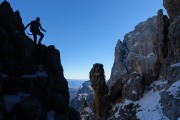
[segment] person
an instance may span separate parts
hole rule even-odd
[[[40,29],[45,32],[47,31],[43,29],[40,23],[40,18],[38,17],[37,16],[36,20],[32,21],[28,24],[26,25],[25,29],[25,31],[27,27],[30,26],[30,31],[32,32],[34,40],[34,44],[36,45],[37,39],[37,35],[41,36],[40,37],[38,43],[39,44],[41,44],[42,38],[43,40],[44,35],[40,30]]]

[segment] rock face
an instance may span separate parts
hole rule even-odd
[[[165,15],[163,15],[163,11],[161,10],[158,11],[157,16],[147,19],[147,21],[141,23],[136,26],[134,30],[125,35],[123,42],[118,41],[115,49],[115,58],[113,66],[110,80],[108,81],[108,85],[110,89],[110,99],[113,104],[110,113],[108,120],[125,119],[145,119],[149,120],[153,119],[159,119],[172,120],[179,119],[180,115],[180,105],[179,101],[180,89],[179,90],[180,84],[180,30],[180,0],[164,0],[164,6],[167,10],[169,18]],[[153,114],[157,114],[156,118],[152,117],[145,113],[147,109],[149,114],[153,111]],[[151,106],[146,107],[149,103]],[[153,95],[153,99],[151,99]]]
[[[61,64],[60,56],[60,52],[52,45],[47,47],[43,45],[38,45],[34,46],[33,41],[25,35],[24,30],[24,25],[22,24],[22,20],[18,11],[14,12],[13,11],[10,5],[6,0],[0,4],[0,68],[0,119],[3,120],[7,119],[9,120],[13,119],[24,120],[24,119],[28,120],[46,120],[48,115],[47,114],[48,111],[54,111],[56,115],[60,118],[68,119],[72,119],[68,114],[73,114],[73,119],[79,119],[77,112],[68,107],[69,101],[69,94],[67,81],[64,77],[63,72],[63,68]]]
[[[179,118],[180,114],[180,88],[178,88],[180,84],[180,80],[172,84],[172,86],[168,87],[168,89],[167,90],[162,92],[161,95],[161,99],[160,101],[163,107],[163,111],[166,116],[171,120],[175,120]],[[173,93],[172,91],[173,89]]]
[[[168,51],[168,40],[169,42],[168,35],[168,28],[170,23],[169,22],[169,18],[168,20],[167,16],[163,15],[163,11],[161,10],[158,11],[156,26],[158,27],[156,27],[157,31],[156,39],[154,41],[154,52],[156,56],[156,60],[154,68],[156,79],[160,74],[160,70],[165,58],[167,57]]]
[[[177,16],[180,16],[180,1],[178,0],[163,0],[163,4],[168,13],[170,21],[172,22]]]
[[[114,65],[113,65],[110,79],[108,82],[108,86],[112,86],[118,79],[129,74],[134,71],[138,71],[138,72],[144,80],[145,84],[149,84],[153,81],[154,75],[154,71],[155,59],[156,59],[153,48],[153,44],[154,40],[156,37],[156,22],[157,18],[155,17],[151,17],[153,18],[149,18],[147,21],[139,23],[135,28],[136,29],[132,31],[125,35],[124,40],[123,42],[118,41],[118,42],[115,48],[115,56]]]
[[[133,100],[135,100],[133,101],[138,100],[142,97],[144,93],[145,85],[142,78],[138,72],[136,71],[134,71],[125,78],[121,78],[118,80],[117,81],[111,88],[110,94],[111,102],[114,103],[118,103],[122,101],[124,99]]]
[[[91,68],[90,75],[91,87],[92,87],[94,92],[93,96],[93,100],[91,106],[92,109],[94,114],[94,119],[97,120],[105,120],[107,118],[109,109],[110,109],[110,102],[108,94],[108,90],[109,91],[105,81],[105,78],[103,66],[102,64],[94,64],[92,70]]]

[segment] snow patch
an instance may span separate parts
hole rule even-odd
[[[84,107],[84,111],[85,111],[90,114],[93,113],[90,107],[86,107],[85,109]]]
[[[139,103],[138,103],[140,107],[136,110],[138,111],[136,114],[138,119],[139,118],[141,120],[155,120],[155,119],[157,120],[162,118],[162,116],[164,116],[162,112],[160,102],[159,104],[160,98],[159,91],[153,92],[152,90],[146,93],[145,94],[143,98],[139,100]]]
[[[29,96],[29,94],[21,93],[21,92],[15,95],[4,95],[3,98],[5,106],[7,112],[9,112],[13,109],[14,105],[18,103],[23,97]]]
[[[157,90],[155,91],[151,89],[152,90],[146,90],[144,94],[143,98],[142,98],[138,101],[133,101],[125,99],[122,103],[114,105],[112,109],[113,111],[117,110],[114,115],[117,119],[120,115],[119,110],[122,109],[124,109],[126,105],[128,105],[132,103],[135,105],[133,106],[138,106],[138,108],[136,108],[136,113],[137,119],[144,120],[170,120],[163,114],[162,109],[162,107],[159,102],[161,98],[160,95],[161,92],[165,90]],[[153,86],[155,87],[158,86],[156,85],[161,86],[167,83],[167,81],[163,80],[157,80],[159,81],[155,81],[149,86]],[[178,87],[180,83],[180,81],[174,84],[172,85]],[[137,91],[132,91],[132,93],[135,93]],[[118,107],[118,111],[117,109]]]
[[[90,90],[93,90],[90,84],[88,87]]]
[[[175,68],[176,67],[180,67],[180,63],[174,63],[176,64],[172,64],[171,67]]]
[[[117,118],[120,117],[119,111],[120,109],[119,107],[118,109],[114,116]]]
[[[38,70],[35,74],[31,75],[25,74],[20,77],[23,78],[31,78],[31,79],[39,77],[44,77],[45,78],[49,76],[47,75],[46,71],[42,71]]]
[[[166,91],[169,92],[169,95],[173,95],[174,97],[175,98],[180,99],[180,97],[177,97],[177,95],[180,91],[180,80],[177,81],[170,86]]]
[[[134,90],[133,89],[132,94],[136,94],[138,93]]]
[[[3,73],[0,73],[0,78],[9,78],[9,76]]]
[[[83,98],[87,99],[85,98],[89,95],[86,93],[82,93],[80,94],[79,95],[78,99],[80,102]]]

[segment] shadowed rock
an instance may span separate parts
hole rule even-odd
[[[90,72],[90,76],[91,86],[93,89],[94,90],[93,99],[91,106],[92,109],[94,113],[94,119],[97,120],[105,120],[107,118],[109,109],[110,109],[110,102],[108,94],[108,88],[105,81],[105,78],[103,66],[102,64],[94,64],[93,67]]]

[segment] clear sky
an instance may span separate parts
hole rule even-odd
[[[107,81],[109,79],[114,60],[114,49],[118,39],[123,40],[123,36],[127,33],[133,30],[135,26],[140,22],[144,21],[148,18],[157,15],[157,11],[160,9],[163,9],[163,0],[7,0],[11,5],[14,11],[19,9],[24,25],[28,24],[32,20],[33,20],[37,17],[41,17],[41,24],[43,28],[47,31],[43,40],[42,43],[46,45],[54,45],[60,51],[61,55],[61,62],[63,66],[65,78],[70,79],[89,79],[89,72],[92,67],[94,63],[102,63],[104,66]],[[25,32],[29,32],[28,28]],[[163,10],[164,14],[167,11]],[[0,0],[1,3],[4,0]]]

